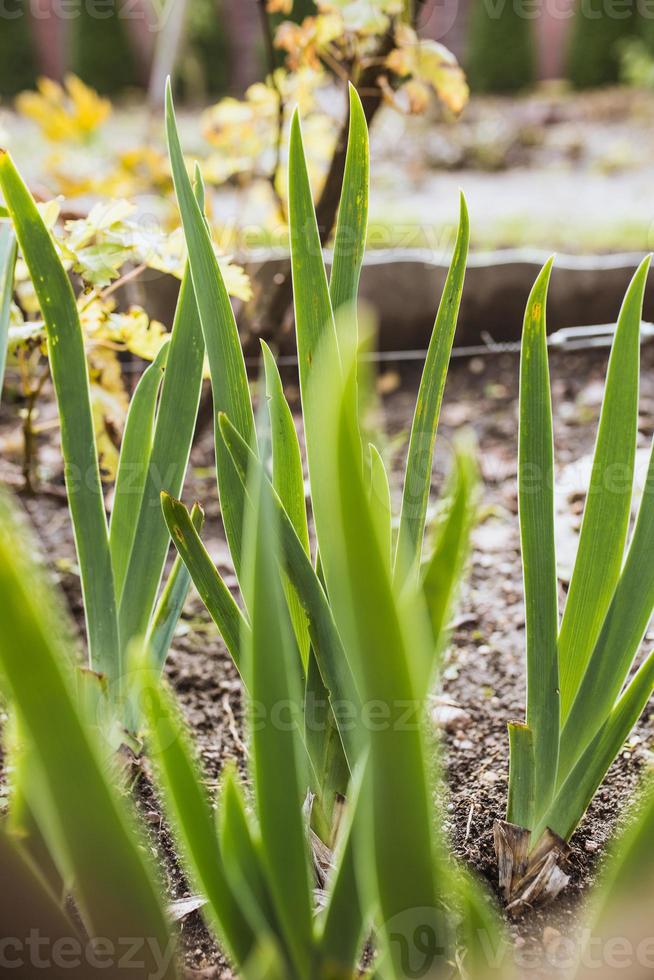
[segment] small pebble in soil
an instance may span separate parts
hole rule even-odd
[[[437,727],[451,733],[455,732],[465,727],[470,721],[470,715],[457,705],[450,703],[438,703],[432,711],[432,720]]]

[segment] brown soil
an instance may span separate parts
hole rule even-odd
[[[445,818],[455,851],[495,888],[492,824],[504,814],[508,760],[506,722],[521,718],[524,708],[524,625],[516,498],[517,358],[507,355],[455,363],[449,377],[434,475],[435,489],[441,482],[447,440],[463,425],[476,430],[485,489],[483,522],[476,528],[469,580],[464,588],[443,670],[442,694],[460,709],[442,731],[448,791]],[[244,767],[247,753],[242,738],[242,700],[238,676],[197,595],[190,596],[166,669],[196,740],[210,788],[215,787],[225,760],[235,759]],[[557,975],[549,959],[560,936],[573,937],[580,903],[598,873],[605,848],[634,800],[642,771],[651,761],[652,711],[647,711],[614,767],[573,842],[570,887],[552,908],[526,916],[509,927],[520,954],[536,954],[540,967],[529,972],[530,977]],[[551,357],[558,469],[592,452],[607,352],[592,351],[582,354],[555,353]],[[74,570],[72,537],[63,499],[57,491],[62,476],[50,463],[48,494],[21,498],[40,536],[45,554],[78,622],[81,616],[79,582]],[[205,542],[230,586],[236,586],[219,522],[211,435],[205,435],[194,449],[186,499],[200,498],[207,508]],[[153,844],[162,856],[171,898],[188,895],[145,763],[138,781],[138,804]],[[391,437],[407,435],[419,376],[412,367],[400,372],[388,368],[381,381],[386,428]],[[191,976],[232,977],[196,912],[181,923],[186,962]],[[648,447],[654,421],[654,348],[644,348],[639,446]],[[20,467],[5,456],[0,466],[0,477],[15,485]],[[583,500],[573,491],[562,505],[579,517]],[[11,435],[13,423],[6,408],[0,418],[0,439]],[[52,436],[42,448],[48,460],[52,460]],[[396,477],[400,475],[402,451],[398,451]]]

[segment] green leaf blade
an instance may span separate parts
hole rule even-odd
[[[144,636],[149,627],[170,543],[170,537],[160,508],[160,494],[163,488],[175,497],[181,494],[187,468],[200,400],[205,347],[190,276],[187,270],[182,281],[173,326],[157,414],[150,458],[119,609],[119,618],[123,650],[136,637]]]
[[[262,340],[262,347],[272,446],[272,483],[307,554],[310,554],[302,462],[299,444],[291,411],[285,397],[280,375],[271,351]],[[287,582],[284,587],[295,634],[305,671],[308,663],[310,639],[304,610],[292,584]]]
[[[0,398],[2,394],[6,362],[14,279],[14,272],[17,252],[17,248],[14,233],[10,225],[3,222],[0,226]]]
[[[654,607],[654,452],[653,444],[646,482],[637,519],[630,543],[624,568],[576,698],[562,733],[559,782],[565,779],[580,756],[601,728],[611,712],[626,681],[635,657],[642,642]]]
[[[131,400],[125,426],[114,493],[114,501],[110,524],[110,545],[116,593],[120,600],[126,570],[134,541],[139,511],[143,496],[152,447],[157,399],[165,368],[169,347],[167,343],[142,375]]]
[[[355,973],[363,942],[364,932],[372,915],[372,907],[365,907],[357,873],[357,862],[355,822],[359,816],[358,806],[364,767],[365,763],[356,770],[348,788],[344,825],[339,834],[339,841],[334,857],[334,868],[324,909],[319,920],[319,944],[326,971],[330,971],[336,976],[348,976]]]
[[[370,496],[372,510],[377,531],[382,548],[382,553],[388,556],[388,563],[390,568],[392,543],[392,520],[391,497],[388,475],[382,458],[376,447],[371,442],[369,446],[370,460]]]
[[[262,341],[267,396],[269,408],[273,462],[273,485],[307,554],[309,554],[309,540],[301,454],[292,414],[285,396],[278,368],[268,345]]]
[[[165,521],[174,544],[186,566],[196,588],[223,638],[237,669],[242,670],[242,641],[249,628],[244,616],[215,567],[202,542],[187,508],[164,491],[161,495],[161,504]]]
[[[254,419],[244,359],[234,315],[202,210],[194,194],[185,164],[175,118],[170,81],[166,93],[166,130],[173,177],[188,250],[192,279],[210,367],[215,414],[225,411],[248,443],[255,444]],[[216,439],[216,463],[222,514],[229,546],[237,573],[239,569],[243,518],[243,491],[229,457],[221,447],[220,439]]]
[[[367,234],[369,173],[370,169],[368,128],[361,100],[354,86],[349,84],[349,110],[350,114],[347,153],[334,242],[333,261],[329,285],[332,307],[335,312],[342,306],[356,303]],[[356,316],[342,321],[342,327],[351,327],[350,336],[339,333],[339,342],[352,350],[357,349]]]
[[[519,473],[519,505],[526,617],[527,669],[527,724],[533,734],[536,778],[534,789],[535,813],[541,813],[549,805],[556,783],[559,747],[560,703],[557,641],[558,629],[558,600],[554,533],[552,412],[547,354],[545,307],[553,260],[550,259],[536,281],[527,305],[523,333],[520,375]]]
[[[507,807],[507,821],[521,828],[532,828],[534,817],[535,787],[535,768],[533,734],[527,725],[509,724],[510,758],[509,797]]]
[[[427,507],[430,489],[434,445],[451,351],[454,339],[464,282],[470,235],[468,213],[465,198],[461,194],[459,226],[450,268],[436,318],[420,385],[411,431],[406,468],[398,540],[396,549],[395,570],[401,582],[419,564],[422,552]]]
[[[244,963],[254,948],[255,938],[239,907],[226,875],[211,808],[190,748],[185,730],[171,699],[161,684],[158,671],[154,672],[142,665],[139,675],[141,699],[145,706],[149,725],[149,742],[175,831],[195,880],[208,900],[215,928],[226,944],[230,954],[240,966]]]
[[[149,649],[153,664],[162,670],[189,591],[191,576],[179,553],[174,562],[167,582],[156,607],[146,638],[146,648]],[[195,504],[191,512],[191,521],[197,533],[201,534],[204,522],[204,513],[199,504]]]
[[[305,390],[313,361],[319,347],[325,342],[336,352],[337,346],[334,317],[311,192],[298,111],[292,119],[289,153],[289,208],[293,286],[301,386]]]
[[[329,510],[330,476],[325,469],[323,448],[325,425],[329,413],[328,402],[319,403],[312,396],[312,367],[319,355],[322,362],[329,360],[331,376],[338,380],[341,368],[336,328],[322,252],[303,144],[299,116],[296,110],[292,121],[289,150],[289,218],[296,335],[306,448],[313,514],[321,559],[329,566],[329,526],[325,515]],[[326,566],[327,580],[330,571]]]
[[[595,449],[593,467],[573,574],[571,579],[559,637],[559,651],[561,674],[562,724],[567,718],[587,667],[621,572],[630,514],[638,422],[638,397],[640,350],[640,330],[644,292],[650,264],[649,256],[640,265],[627,292],[620,314],[608,368],[605,393]],[[619,485],[612,477],[619,473]]]
[[[478,473],[475,459],[467,448],[457,446],[450,506],[442,524],[438,529],[433,551],[422,574],[422,588],[431,620],[435,651],[440,652],[444,643],[448,622],[468,554],[470,534],[474,521],[476,512]]]
[[[269,883],[288,947],[299,976],[310,976],[313,953],[312,897],[309,882],[308,844],[302,811],[308,780],[302,760],[301,693],[297,681],[296,664],[297,654],[278,572],[279,537],[272,498],[265,492],[263,475],[256,464],[249,477],[249,496],[254,506],[247,512],[243,569],[248,581],[244,587],[250,611],[251,631],[244,635],[247,682],[256,715],[252,733],[252,774],[264,856],[269,873]],[[285,719],[277,717],[281,706],[285,708]]]
[[[66,484],[80,569],[89,643],[89,655],[93,667],[113,678],[120,675],[120,654],[115,595],[107,526],[90,400],[88,372],[81,325],[71,284],[60,260],[51,236],[39,213],[32,197],[7,152],[0,150],[0,186],[13,222],[20,247],[28,267],[44,318],[48,340],[48,351],[59,412]]]
[[[646,706],[654,689],[654,655],[650,655],[620,698],[596,736],[586,747],[560,787],[550,808],[541,819],[537,833],[549,827],[565,839],[570,839],[613,763]]]
[[[390,947],[396,976],[404,975],[399,955],[400,941],[388,942],[391,933],[412,943],[417,926],[432,929],[445,950],[449,946],[436,908],[440,888],[445,886],[440,844],[435,832],[421,719],[427,687],[426,673],[415,665],[429,659],[430,631],[425,609],[404,595],[398,600],[375,526],[361,454],[357,423],[351,417],[349,388],[355,367],[353,361],[348,367],[347,380],[334,397],[323,449],[329,470],[336,475],[331,500],[331,561],[340,574],[327,580],[338,627],[352,663],[363,705],[374,705],[383,712],[384,723],[367,726],[370,778],[364,802],[365,822],[361,834],[362,846],[371,851],[365,892],[372,886],[379,905],[385,945]],[[316,401],[333,391],[329,362],[316,364]]]
[[[332,610],[320,580],[299,539],[287,514],[269,482],[263,481],[274,503],[280,536],[281,560],[305,609],[310,625],[310,635],[322,678],[332,698],[340,702],[355,705],[357,720],[360,715],[361,698],[335,622]],[[261,464],[224,414],[219,421],[220,432],[245,485],[249,468]],[[358,725],[350,725],[342,736],[350,764],[356,760],[365,741]]]
[[[4,497],[0,496],[0,587],[3,597],[3,628],[0,632],[0,673],[38,756],[44,789],[37,800],[29,800],[33,811],[45,807],[46,816],[55,815],[73,874],[75,896],[86,927],[92,934],[116,941],[133,934],[149,938],[158,950],[167,950],[170,937],[153,872],[143,856],[140,841],[106,774],[106,761],[80,706],[73,686],[72,663],[68,651],[61,647],[61,619],[40,572],[29,557],[35,550],[30,535]],[[168,967],[165,976],[171,980],[177,975],[174,964]],[[151,960],[145,969],[156,969]]]
[[[261,840],[246,811],[244,792],[233,768],[229,767],[224,777],[218,811],[218,828],[221,850],[224,857],[226,871],[235,895],[239,897],[243,911],[250,922],[253,930],[259,936],[267,933],[275,938],[278,945],[285,947],[266,875],[266,870],[261,851]]]

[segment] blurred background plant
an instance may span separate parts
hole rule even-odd
[[[134,302],[130,302],[130,288],[146,273],[155,278],[165,274],[181,280],[186,260],[186,249],[181,229],[152,228],[139,222],[135,205],[123,199],[97,203],[85,218],[62,218],[59,202],[53,201],[40,205],[42,216],[53,233],[60,258],[77,286],[77,303],[85,341],[90,380],[93,416],[103,479],[115,480],[120,443],[129,404],[129,390],[135,378],[124,375],[125,357],[152,362],[169,336],[169,326],[150,318],[133,291]],[[8,366],[16,368],[23,405],[22,414],[23,480],[28,491],[34,489],[37,438],[41,430],[38,423],[39,397],[50,377],[46,333],[36,293],[25,262],[20,257],[16,267],[15,286],[8,336]],[[249,280],[241,268],[222,256],[218,257],[230,295],[245,301],[250,295]]]
[[[285,0],[258,0],[260,28],[255,44],[262,52],[264,79],[248,86],[243,96],[226,96],[201,116],[203,167],[209,187],[229,189],[232,202],[217,219],[217,239],[227,252],[243,247],[245,225],[248,244],[287,244],[286,209],[286,144],[291,111],[298,104],[305,119],[313,185],[318,195],[318,217],[323,245],[327,242],[334,226],[344,163],[348,120],[346,84],[351,81],[360,92],[369,124],[384,103],[405,115],[425,112],[435,95],[449,119],[459,114],[467,102],[468,88],[458,62],[444,46],[417,33],[417,6],[402,0],[377,0],[373,3],[320,1],[316,4],[294,4]],[[109,105],[74,76],[67,76],[64,88],[41,78],[37,92],[23,93],[16,102],[19,112],[36,122],[47,142],[55,145],[47,156],[43,181],[50,193],[77,200],[82,211],[97,197],[146,195],[169,190],[168,172],[154,120],[147,126],[145,143],[141,127],[131,146],[123,133],[114,144]],[[178,86],[187,97],[202,96],[227,87],[229,61],[215,8],[205,2],[191,5],[163,25],[153,57],[150,87],[156,108],[164,75],[175,70]],[[83,17],[76,22],[74,52],[84,52],[84,58],[71,59],[79,75],[102,92],[113,91],[106,78],[106,57],[123,58],[124,41],[120,17],[109,20],[122,39],[102,48],[111,54],[95,57],[96,35],[102,39],[103,22]],[[288,275],[272,284],[265,275],[253,282],[253,297],[242,317],[256,333],[269,333],[284,318],[290,299]],[[132,77],[128,68],[113,74],[129,87]],[[163,222],[168,216],[159,203],[155,209]],[[77,147],[71,168],[71,144]]]
[[[246,4],[223,0],[136,0],[132,18],[118,1],[100,17],[85,3],[68,22],[29,15],[28,5],[15,0],[0,37],[0,93],[15,95],[18,114],[1,116],[2,144],[10,146],[37,199],[52,209],[53,227],[62,244],[70,233],[66,223],[89,221],[100,203],[120,198],[132,206],[127,228],[120,217],[82,245],[82,258],[65,257],[82,290],[83,318],[94,340],[93,388],[98,400],[98,432],[110,474],[126,402],[118,361],[121,351],[141,357],[143,336],[162,336],[174,308],[176,218],[158,108],[165,74],[173,71],[182,106],[179,120],[190,167],[199,158],[207,181],[207,211],[239,311],[239,324],[251,351],[258,335],[283,342],[291,339],[289,263],[261,263],[275,246],[287,254],[286,145],[292,107],[300,108],[322,243],[328,245],[336,214],[347,128],[345,82],[356,85],[376,144],[369,247],[426,246],[442,257],[451,243],[455,219],[440,202],[454,198],[460,169],[489,174],[488,181],[477,185],[474,248],[544,243],[565,250],[649,247],[650,223],[637,194],[631,208],[614,180],[610,207],[581,229],[571,210],[608,178],[646,166],[647,149],[629,128],[632,113],[642,118],[647,104],[617,92],[576,97],[562,85],[538,86],[538,79],[567,76],[575,85],[606,84],[620,76],[630,86],[647,89],[654,83],[654,27],[646,17],[611,18],[578,2],[575,17],[548,24],[546,9],[538,19],[523,18],[515,5],[461,4],[455,12],[405,0],[262,0]],[[37,327],[39,314],[18,264],[18,301],[13,309],[10,378],[24,407],[24,474],[28,486],[33,475],[34,417],[41,388],[47,384]],[[536,174],[523,186],[517,176],[499,208],[492,174],[524,168],[540,172],[553,163],[569,172],[579,169],[580,186],[560,181],[541,196],[547,213],[540,214],[530,197],[528,222],[523,214]],[[462,58],[475,99],[470,107],[465,76],[443,40]],[[230,259],[231,254],[251,272],[251,285]],[[584,65],[585,79],[574,71],[576,62]],[[511,89],[513,98],[493,96]]]
[[[536,81],[536,64],[535,37],[532,21],[524,17],[516,5],[509,3],[503,5],[497,14],[484,3],[474,5],[470,19],[466,66],[469,82],[474,92],[512,92],[524,90]],[[511,58],[507,57],[507,51],[511,51]]]
[[[417,36],[411,5],[401,0],[296,5],[278,0],[261,0],[258,6],[267,76],[249,87],[242,98],[226,96],[202,115],[204,170],[210,188],[229,189],[234,201],[227,214],[214,215],[214,236],[221,246],[229,293],[245,306],[241,314],[244,334],[273,334],[290,306],[290,269],[277,273],[271,283],[268,268],[253,277],[252,287],[240,267],[231,263],[228,253],[243,246],[242,225],[248,222],[257,229],[249,244],[286,243],[286,146],[291,110],[298,104],[305,116],[312,180],[318,195],[318,215],[323,245],[331,234],[337,211],[347,138],[346,83],[358,86],[369,123],[384,102],[404,114],[423,112],[435,94],[451,116],[461,111],[469,96],[463,73],[452,55],[439,43]],[[158,135],[156,117],[142,115],[116,140],[124,118],[112,119],[112,104],[77,75],[68,73],[61,84],[43,76],[15,100],[18,112],[37,126],[45,148],[42,174],[27,174],[33,192],[42,202],[66,266],[79,282],[80,312],[87,339],[95,419],[103,472],[112,479],[128,400],[119,361],[121,351],[150,360],[165,337],[165,327],[146,313],[149,293],[159,291],[158,276],[181,276],[186,254],[177,230],[168,165]],[[163,22],[153,57],[151,87],[162,72],[176,68],[180,87],[187,94],[207,93],[226,84],[213,66],[226,64],[219,47],[219,19],[209,3],[180,4]],[[48,377],[39,307],[22,263],[18,264],[16,303],[12,310],[9,367],[18,367],[20,393],[23,398],[23,476],[26,488],[33,486],[37,402]],[[113,16],[98,18],[82,12],[71,33],[71,64],[103,93],[128,88],[134,80],[125,24],[116,8]],[[299,17],[310,8],[312,14],[297,21],[286,19],[293,11]],[[208,193],[207,208],[211,217],[216,196]],[[26,17],[15,19],[25,28]]]

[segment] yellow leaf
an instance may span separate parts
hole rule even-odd
[[[408,97],[409,112],[413,114],[420,114],[426,111],[429,104],[430,93],[428,88],[423,82],[413,79],[405,83],[401,88],[399,94],[403,93]]]
[[[93,132],[104,123],[111,113],[111,104],[108,99],[100,97],[92,88],[88,86],[76,75],[69,73],[65,79],[65,84],[69,94],[73,109],[73,118],[82,133],[89,134]]]
[[[398,46],[387,56],[386,65],[392,72],[400,77],[408,77],[425,86],[429,86],[452,112],[456,114],[460,113],[468,102],[469,92],[464,73],[453,54],[443,45],[430,39],[419,39],[413,30],[403,23],[398,28],[395,35]],[[422,103],[423,96],[417,94],[417,88],[407,92],[410,103],[415,102]]]
[[[119,458],[118,445],[124,426],[128,408],[128,397],[123,384],[120,363],[114,351],[103,348],[94,348],[87,353],[89,368],[92,413],[102,478],[109,481],[115,479]]]
[[[65,88],[54,81],[44,77],[40,78],[37,83],[38,92],[24,92],[19,95],[16,102],[19,112],[36,122],[46,138],[54,142],[68,141],[82,142],[88,139],[106,120],[111,112],[111,104],[82,82],[76,75],[68,74],[65,80]]]
[[[342,37],[344,30],[343,16],[339,11],[306,18],[300,25],[288,20],[279,25],[275,37],[275,46],[287,53],[286,63],[291,72],[304,67],[316,72],[321,72],[320,54],[333,42]]]
[[[408,47],[413,47],[418,41],[418,37],[416,32],[409,24],[402,22],[397,24],[395,30],[395,37],[397,45],[401,48]]]
[[[413,71],[415,60],[411,51],[405,48],[395,48],[389,54],[386,59],[386,65],[388,69],[398,76],[403,76],[410,75]]]
[[[418,47],[418,59],[417,70],[414,74],[417,78],[431,85],[440,99],[453,113],[457,114],[461,112],[469,100],[469,90],[464,73],[453,54],[440,43],[426,39],[421,41]]]
[[[112,313],[109,318],[110,327],[123,344],[125,348],[136,356],[149,361],[153,361],[167,337],[167,332],[164,326],[159,321],[151,320],[143,309],[135,306],[125,313]]]
[[[403,14],[403,0],[354,0],[318,0],[318,8],[324,15],[338,13],[342,19],[344,30],[362,35],[377,35],[384,34],[389,26],[391,18]]]
[[[244,269],[240,266],[232,263],[228,257],[219,257],[219,263],[224,281],[228,292],[232,297],[240,299],[246,302],[252,298],[252,289],[250,280]]]

